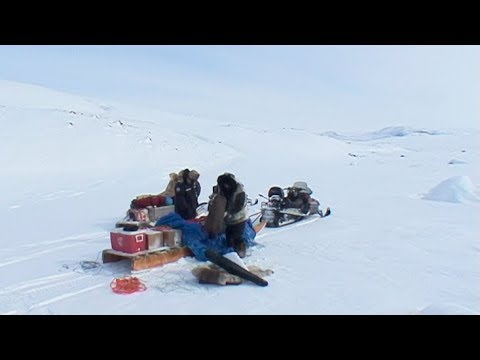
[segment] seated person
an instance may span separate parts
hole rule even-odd
[[[175,200],[174,198],[175,212],[178,213],[184,220],[191,220],[196,218],[196,209],[198,206],[198,200],[201,190],[198,180],[199,174],[194,170],[185,169],[178,173],[177,183],[175,185]]]
[[[300,209],[301,213],[308,214],[310,207],[310,195],[312,192],[304,182],[296,182],[293,187],[289,188],[287,196],[284,200],[285,208],[293,208]]]

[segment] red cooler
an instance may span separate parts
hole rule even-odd
[[[115,250],[127,253],[134,253],[146,250],[147,248],[146,243],[147,237],[144,231],[130,231],[116,230],[110,232],[111,242],[112,249]]]

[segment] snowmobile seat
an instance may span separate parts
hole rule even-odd
[[[273,196],[274,195],[278,195],[282,200],[284,197],[284,192],[282,188],[277,186],[276,186],[269,188],[268,196],[269,198]]]

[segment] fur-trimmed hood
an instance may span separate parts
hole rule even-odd
[[[237,181],[236,180],[234,175],[229,173],[224,173],[217,178],[217,183],[220,189],[222,194],[223,194],[228,198],[232,196],[237,190],[239,185]]]

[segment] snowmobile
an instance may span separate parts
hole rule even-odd
[[[290,207],[284,191],[298,190],[295,183],[293,187],[282,188],[277,186],[271,187],[268,192],[268,198],[260,194],[258,195],[267,200],[261,203],[261,216],[260,221],[266,221],[266,227],[280,227],[300,221],[303,219],[316,214],[322,217],[330,215],[330,208],[326,209],[325,213],[319,208],[320,204],[318,200],[310,197],[309,202],[309,207],[305,213],[300,208]],[[308,191],[308,195],[311,195],[311,191],[307,186]]]

